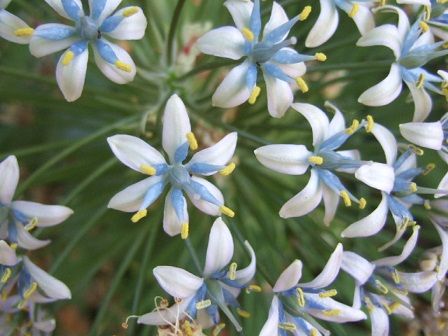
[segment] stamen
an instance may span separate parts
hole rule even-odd
[[[225,206],[220,206],[219,210],[221,213],[226,215],[230,217],[234,217],[235,213],[229,208]]]
[[[318,156],[310,156],[308,159],[309,162],[313,164],[320,165],[322,165],[324,161],[324,159],[322,157]]]
[[[388,289],[380,280],[376,279],[375,278],[375,283],[376,283],[378,288],[383,294],[387,294],[389,290]]]
[[[424,16],[424,20],[426,21],[430,20],[431,16],[431,5],[427,5],[425,6],[424,7],[425,14]]]
[[[410,190],[415,193],[417,191],[417,187],[416,182],[415,184],[414,182],[410,184]]]
[[[193,335],[193,332],[191,328],[190,322],[187,320],[186,319],[183,325],[184,328],[188,336],[189,335]]]
[[[374,311],[374,307],[369,297],[365,297],[364,299],[365,303],[366,306],[369,311],[372,312]]]
[[[374,121],[372,116],[371,115],[367,115],[367,117],[366,117],[368,125],[365,128],[367,133],[370,133],[372,130],[374,126]]]
[[[114,64],[116,68],[117,68],[123,71],[127,72],[131,72],[132,70],[132,66],[125,63],[121,61],[117,60]]]
[[[358,13],[359,9],[359,5],[356,1],[354,4],[353,2],[353,6],[351,10],[348,15],[351,19],[352,18]]]
[[[312,8],[311,6],[305,6],[303,10],[298,16],[299,20],[302,21],[306,20],[311,12]]]
[[[361,210],[365,208],[367,202],[366,201],[364,198],[360,198],[359,209],[361,209]]]
[[[38,220],[35,216],[28,224],[24,226],[24,228],[26,231],[30,231],[36,227],[38,223]]]
[[[140,210],[131,217],[131,221],[135,223],[139,221],[141,219],[147,215],[147,211],[145,208],[144,210]]]
[[[306,93],[309,89],[306,83],[301,77],[297,77],[295,80],[300,89],[303,93]]]
[[[343,200],[346,207],[352,206],[351,205],[351,200],[348,193],[346,192],[348,191],[342,190],[340,191],[340,195]]]
[[[230,164],[226,166],[227,167],[219,171],[221,175],[226,176],[230,175],[232,173],[236,166],[235,163],[231,162]]]
[[[4,301],[6,301],[8,294],[9,293],[5,290],[4,289],[1,293],[1,299]]]
[[[249,285],[247,289],[247,290],[257,292],[261,292],[261,290],[262,290],[260,286],[256,285]]]
[[[230,280],[235,280],[236,276],[237,263],[236,262],[232,262],[229,268],[229,276]]]
[[[296,330],[296,326],[292,323],[290,322],[280,322],[278,326],[279,328],[284,330],[291,331]]]
[[[433,163],[428,163],[426,167],[422,173],[423,175],[427,175],[428,174],[435,168],[435,164]]]
[[[382,305],[385,309],[388,315],[391,315],[392,313],[392,311],[388,305],[384,302],[381,303]]]
[[[181,227],[181,238],[183,239],[187,239],[189,234],[189,224],[188,222],[184,222]]]
[[[424,33],[426,33],[429,29],[429,27],[427,23],[423,21],[420,21],[419,23],[419,27],[421,28]]]
[[[11,243],[10,246],[14,251],[18,246],[18,244],[16,243]]]
[[[200,301],[196,303],[195,307],[199,310],[204,309],[210,306],[211,304],[211,300],[209,299],[205,299],[207,300]]]
[[[127,329],[129,327],[128,320],[131,318],[137,318],[140,316],[136,315],[131,315],[127,317],[125,321],[126,322],[124,322],[121,324],[122,328]]]
[[[242,29],[242,33],[247,40],[251,42],[254,40],[254,33],[249,29],[245,27]]]
[[[261,91],[260,87],[256,86],[255,86],[252,91],[248,100],[248,103],[252,105],[255,103]]]
[[[6,267],[0,280],[1,285],[2,284],[5,284],[8,280],[10,277],[12,272],[10,268],[8,267],[7,269]]]
[[[327,60],[327,56],[323,53],[316,53],[315,56],[318,61],[323,62]]]
[[[138,12],[139,8],[137,7],[131,7],[133,8],[129,8],[123,11],[122,14],[123,17],[127,17],[126,18],[131,16]]]
[[[322,313],[327,316],[333,316],[338,315],[342,312],[341,311],[340,309],[333,309],[331,310],[323,310]]]
[[[221,323],[217,325],[214,329],[212,334],[214,335],[212,336],[217,336],[225,327],[225,323]]]
[[[391,274],[392,278],[395,283],[395,284],[399,284],[400,282],[400,277],[398,271],[395,269],[394,268],[391,272]]]
[[[38,286],[39,285],[35,282],[34,281],[31,285],[23,294],[24,299],[28,299],[36,290]]]
[[[419,89],[422,88],[423,85],[425,80],[426,75],[425,73],[421,73],[418,78],[415,84],[415,88]]]
[[[144,164],[140,166],[140,171],[145,174],[152,176],[156,174],[156,169],[149,165],[146,165]]]
[[[312,329],[310,330],[311,336],[318,336],[318,333],[316,329]]]
[[[431,210],[431,206],[429,202],[429,200],[425,200],[425,203],[424,201],[423,205],[426,210]]]
[[[398,302],[393,302],[390,306],[389,304],[389,308],[391,312],[392,312],[399,308],[400,307],[400,303]]]
[[[191,151],[192,150],[196,150],[198,149],[198,145],[197,141],[193,132],[190,132],[186,134],[187,139],[189,143]]]
[[[319,293],[319,297],[324,298],[332,297],[336,295],[337,295],[337,291],[336,289],[332,289],[327,291],[321,292]]]
[[[62,65],[66,66],[69,65],[75,56],[75,54],[70,50],[64,54],[64,55],[62,59]]]
[[[345,130],[345,133],[351,135],[349,134],[353,134],[357,129],[359,125],[359,121],[356,119],[354,119],[351,126]]]
[[[380,6],[385,6],[386,4],[386,0],[381,0],[380,2]]]
[[[297,299],[299,306],[303,307],[304,305],[305,307],[305,301],[306,303],[303,290],[299,287],[298,288],[297,286],[296,291],[298,295],[297,294]]]
[[[420,148],[414,145],[410,144],[409,147],[409,149],[411,149],[413,153],[419,156],[422,156],[424,153],[424,151]]]
[[[30,36],[34,33],[34,29],[32,28],[21,28],[14,31],[14,33],[15,35],[20,37],[21,36]]]
[[[239,308],[237,308],[237,314],[242,317],[244,318],[248,318],[252,315],[250,313]]]

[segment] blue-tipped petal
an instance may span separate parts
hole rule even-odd
[[[253,63],[249,65],[246,75],[246,84],[250,91],[255,87],[257,79],[257,71],[258,73],[257,66]]]
[[[191,190],[186,190],[186,191],[194,194],[199,196],[201,200],[211,203],[217,206],[221,206],[223,204],[217,200],[208,190],[207,188],[200,183],[197,182],[192,180],[190,184],[191,188]]]
[[[403,221],[406,217],[413,221],[413,217],[408,208],[401,203],[395,198],[391,196],[387,196],[388,204],[389,209],[393,215],[402,219]]]
[[[348,134],[345,132],[338,132],[329,138],[322,142],[322,143],[319,147],[319,151],[332,151],[338,148],[343,145],[345,141],[354,133]]]
[[[249,26],[250,29],[254,35],[254,41],[258,41],[261,29],[261,24],[260,5],[260,1],[258,0],[254,0],[254,4],[252,12],[250,17]]]
[[[74,21],[78,21],[79,19],[79,15],[82,11],[82,10],[75,1],[71,0],[62,0],[62,4],[64,9],[68,16],[74,20]]]
[[[118,58],[110,46],[102,41],[101,39],[100,39],[96,41],[96,43],[97,49],[101,57],[107,62],[111,64],[114,64],[118,59]]]
[[[342,191],[346,191],[350,197],[351,199],[355,199],[353,195],[346,189],[340,180],[335,174],[328,170],[324,169],[318,169],[320,168],[316,169],[318,172],[319,177],[327,186],[338,194]]]
[[[269,75],[272,77],[279,79],[286,82],[291,83],[295,81],[284,73],[281,69],[281,68],[274,64],[268,63],[266,63],[262,65],[262,69]]]
[[[194,163],[189,165],[188,166],[188,171],[194,174],[202,175],[206,175],[223,169],[227,166],[222,166],[210,164],[200,163]]]
[[[166,182],[163,180],[159,182],[151,187],[147,192],[145,196],[142,204],[139,210],[143,210],[147,208],[159,197],[163,190],[165,186]]]
[[[112,32],[113,30],[117,28],[118,25],[122,22],[125,17],[121,15],[113,15],[115,16],[108,17],[102,24],[100,28],[101,32],[106,33]]]
[[[75,56],[77,56],[81,54],[87,49],[88,43],[89,42],[83,41],[79,41],[72,44],[69,49],[73,52]]]
[[[294,25],[294,24],[298,22],[299,18],[297,15],[296,17],[276,28],[269,33],[263,40],[267,42],[269,42],[275,44],[283,40],[284,37]]]
[[[189,148],[189,142],[187,141],[177,148],[174,154],[174,163],[180,163],[183,161],[184,161],[188,154]]]
[[[66,39],[75,36],[75,32],[76,33],[74,29],[70,27],[58,26],[53,26],[55,27],[40,29],[36,29],[34,33],[35,35],[36,36],[44,39],[58,41]]]
[[[315,60],[316,58],[315,56],[303,55],[298,53],[292,49],[286,48],[284,48],[280,50],[272,57],[272,60],[278,63],[283,64],[293,64],[308,61]]]
[[[184,213],[184,209],[186,200],[185,199],[180,189],[172,189],[171,196],[171,202],[175,210],[177,216],[180,222],[183,223],[185,222]]]
[[[90,10],[91,10],[90,17],[91,17],[96,20],[97,19],[99,18],[103,11],[108,0],[92,0],[92,2]]]

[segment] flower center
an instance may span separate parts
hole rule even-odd
[[[255,63],[264,63],[268,61],[281,49],[288,46],[296,43],[296,39],[293,37],[289,39],[282,41],[279,43],[274,43],[268,40],[263,41],[255,44],[252,48],[250,55],[252,59]]]
[[[169,179],[172,186],[177,189],[185,189],[185,186],[190,184],[191,178],[188,172],[184,166],[176,165],[172,167],[171,168],[168,173]]]
[[[76,29],[78,34],[82,39],[87,40],[91,40],[95,38],[99,35],[99,30],[98,26],[94,20],[88,16],[84,16],[80,18],[80,19],[76,24]]]

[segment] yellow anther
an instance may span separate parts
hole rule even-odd
[[[302,77],[297,77],[295,80],[300,90],[304,93],[306,93],[309,89],[306,83],[303,79]]]
[[[417,191],[417,187],[416,183],[412,182],[409,187],[411,188],[409,189],[413,192],[416,192]]]
[[[398,302],[393,302],[390,306],[389,304],[389,308],[391,312],[392,312],[399,308],[400,307],[400,303]]]
[[[336,295],[337,295],[337,291],[336,289],[332,289],[327,291],[321,292],[319,293],[319,297],[324,298],[332,297]]]
[[[351,200],[347,191],[343,190],[341,190],[340,193],[340,195],[343,200],[346,207],[352,206],[351,205]]]
[[[144,164],[140,166],[140,171],[145,174],[152,176],[156,174],[156,169],[153,167],[149,165]]]
[[[198,149],[198,145],[197,141],[193,132],[190,132],[186,134],[187,139],[189,143],[189,145],[191,150],[196,150]]]
[[[410,144],[409,147],[409,149],[411,149],[413,153],[419,156],[422,156],[424,153],[424,151],[420,148],[414,145]]]
[[[260,286],[256,285],[249,285],[248,288],[248,290],[256,292],[261,292],[261,290],[262,290]]]
[[[399,284],[400,282],[400,276],[397,270],[395,269],[394,268],[391,272],[391,274],[392,278],[395,283],[395,284]]]
[[[374,126],[374,121],[372,116],[371,115],[367,115],[366,120],[367,118],[367,126],[365,128],[367,133],[371,132]]]
[[[380,2],[380,6],[385,6],[386,4],[386,0],[381,0]]]
[[[24,228],[26,231],[30,231],[36,227],[38,223],[38,220],[35,216],[28,224],[24,226]]]
[[[318,156],[310,156],[309,158],[308,156],[308,161],[313,164],[320,165],[322,165],[324,161],[324,159],[322,157]]]
[[[311,336],[318,336],[318,333],[316,329],[311,329],[310,334],[311,332]]]
[[[211,304],[211,300],[209,299],[205,299],[207,300],[200,301],[196,303],[195,307],[199,310],[204,309],[210,306]]]
[[[367,202],[366,201],[364,198],[360,198],[359,209],[364,209],[366,205]]]
[[[188,334],[186,335],[192,336],[193,334],[193,330],[192,330],[190,322],[187,320],[186,320],[183,325],[184,328],[186,333]]]
[[[386,311],[388,315],[391,315],[392,314],[392,310],[390,308],[387,304],[388,303],[383,302],[381,303],[384,308]]]
[[[235,163],[232,162],[223,169],[219,171],[221,175],[226,176],[232,173],[236,166]]]
[[[426,167],[422,173],[423,175],[427,175],[428,174],[435,168],[435,164],[433,163],[428,163]]]
[[[261,91],[260,87],[256,86],[255,86],[252,91],[248,100],[248,103],[252,105],[255,103]]]
[[[376,279],[375,282],[376,283],[378,288],[383,294],[387,294],[389,291],[388,289],[380,280]]]
[[[212,336],[217,336],[225,327],[225,323],[221,323],[217,325],[214,329],[212,334],[214,335]]]
[[[137,7],[133,7],[131,8],[126,9],[122,12],[122,16],[127,18],[128,17],[129,17],[135,14],[139,11],[139,8]]]
[[[431,206],[428,200],[425,200],[423,204],[424,208],[427,210],[431,210]]]
[[[365,297],[364,299],[365,303],[366,306],[369,311],[372,312],[374,309],[374,307],[369,297]]]
[[[299,287],[296,288],[297,295],[297,299],[299,306],[303,307],[304,305],[305,307],[305,299],[303,290]]]
[[[248,318],[252,315],[250,313],[239,308],[237,308],[237,314],[242,317],[244,318]]]
[[[299,20],[302,21],[306,20],[311,12],[312,8],[311,6],[305,6],[303,10],[298,16]]]
[[[229,276],[230,280],[235,280],[236,276],[237,263],[236,262],[232,262],[229,267]]]
[[[426,75],[425,73],[421,73],[418,78],[415,84],[415,88],[419,89],[422,88],[423,85],[425,80]]]
[[[21,28],[14,31],[14,33],[15,35],[20,37],[21,36],[31,36],[34,32],[34,30],[35,29],[27,27],[29,28]]]
[[[1,299],[4,301],[6,301],[8,294],[8,292],[6,290],[2,290],[4,291],[1,291]]]
[[[131,217],[131,221],[135,223],[139,221],[141,219],[147,215],[147,211],[145,208],[144,210],[140,210]]]
[[[127,72],[131,72],[132,70],[132,66],[121,61],[117,60],[114,64],[116,68],[117,68],[123,71]]]
[[[425,12],[424,16],[424,20],[426,21],[430,20],[431,16],[431,5],[428,5],[424,6],[424,12]]]
[[[424,33],[426,33],[429,29],[429,27],[427,23],[423,21],[420,21],[419,23],[419,27],[421,28]]]
[[[234,217],[235,213],[229,208],[225,206],[221,206],[219,209],[219,210],[221,213],[230,217]]]
[[[345,133],[351,135],[349,134],[353,134],[357,129],[359,125],[359,121],[356,119],[354,119],[351,126],[345,130]]]
[[[38,286],[39,285],[35,282],[34,281],[31,285],[23,294],[24,299],[28,299],[36,290]]]
[[[331,310],[323,310],[322,313],[327,316],[332,316],[339,315],[341,312],[341,310],[337,309],[333,309]]]
[[[18,246],[18,244],[16,243],[11,243],[10,246],[14,251]]]
[[[353,2],[353,6],[351,10],[348,15],[351,19],[352,18],[358,13],[359,9],[359,5],[356,1],[354,4]]]
[[[280,322],[278,326],[281,329],[289,331],[292,331],[296,329],[296,327],[293,323],[289,322]]]
[[[184,222],[181,227],[181,238],[183,239],[187,239],[189,234],[189,224],[188,222]]]
[[[249,29],[245,27],[244,27],[241,32],[242,32],[242,33],[247,40],[251,42],[254,40],[254,33]]]
[[[327,60],[327,56],[323,53],[316,53],[315,56],[318,61],[323,62]]]
[[[62,59],[62,65],[66,66],[69,65],[75,56],[75,54],[70,50],[68,50],[64,55]]]
[[[5,284],[8,280],[10,277],[12,272],[10,268],[9,267],[5,268],[5,269],[1,278],[0,281],[1,284]]]
[[[446,99],[447,102],[448,100],[448,88],[446,87],[444,88],[442,88],[442,92],[444,95]]]

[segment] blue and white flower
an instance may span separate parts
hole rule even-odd
[[[122,0],[89,0],[90,15],[86,15],[83,10],[81,0],[45,0],[49,5],[64,18],[74,22],[74,26],[55,23],[41,25],[36,28],[30,43],[30,52],[37,57],[42,57],[66,49],[60,58],[56,70],[56,77],[59,87],[67,101],[73,101],[81,97],[86,75],[88,56],[88,43],[92,45],[96,64],[104,75],[115,83],[122,84],[132,81],[136,73],[136,67],[130,55],[120,46],[107,40],[105,36],[121,40],[135,40],[143,37],[147,22],[142,10],[138,7],[132,6],[121,9],[111,15]]]
[[[368,317],[360,310],[341,303],[331,298],[337,294],[336,289],[326,290],[323,289],[331,284],[337,276],[341,265],[343,253],[342,245],[339,243],[323,270],[314,280],[304,283],[299,283],[302,275],[302,262],[299,260],[294,261],[279,277],[273,289],[275,294],[273,298],[268,318],[261,331],[259,336],[286,336],[288,330],[294,335],[330,335],[329,331],[325,329],[314,320],[310,315],[326,321],[341,323],[365,319]]]
[[[236,27],[227,26],[212,30],[200,38],[197,42],[197,46],[203,53],[237,60],[244,58],[244,62],[232,69],[224,79],[212,97],[213,105],[225,108],[238,106],[247,101],[254,104],[261,90],[256,84],[259,67],[262,71],[266,85],[268,100],[268,110],[271,116],[278,118],[282,117],[293,101],[293,93],[289,84],[297,84],[304,92],[308,91],[306,84],[301,77],[305,72],[306,68],[303,62],[316,59],[322,61],[326,59],[325,55],[318,53],[314,56],[301,55],[289,46],[296,44],[296,38],[285,39],[295,23],[306,18],[309,12],[309,7],[302,13],[289,21],[284,9],[274,1],[270,18],[264,28],[261,40],[260,0],[250,1],[229,0],[224,3],[234,20]]]
[[[28,232],[36,227],[43,227],[52,226],[61,223],[73,213],[71,209],[64,206],[54,205],[45,205],[33,202],[18,200],[12,201],[19,179],[19,168],[17,160],[15,156],[10,156],[0,163],[0,239],[9,239],[9,242],[25,249],[31,250],[40,248],[48,244],[49,240],[42,241],[35,238]]]
[[[0,37],[15,43],[24,44],[28,44],[35,29],[29,27],[23,20],[12,14],[4,9],[9,5],[12,0],[0,0]]]
[[[217,218],[211,228],[206,255],[205,265],[201,278],[183,269],[170,266],[159,266],[154,268],[153,272],[160,286],[169,294],[178,300],[173,306],[143,315],[138,318],[138,323],[153,325],[170,325],[179,321],[186,317],[198,319],[198,322],[204,329],[220,323],[218,307],[224,312],[234,325],[237,330],[241,332],[241,326],[233,315],[228,306],[236,308],[238,312],[242,312],[236,298],[242,289],[251,290],[260,290],[257,286],[246,285],[254,276],[256,268],[256,257],[250,244],[246,241],[245,246],[251,255],[251,263],[245,268],[237,270],[237,263],[232,263],[227,267],[233,257],[234,247],[232,236],[229,230],[221,218]]]
[[[187,204],[182,192],[186,192],[192,203],[199,209],[208,214],[217,216],[223,213],[230,216],[234,215],[233,211],[224,206],[224,199],[220,190],[207,180],[196,175],[202,175],[209,176],[219,172],[224,175],[230,174],[234,167],[234,163],[227,164],[232,157],[235,150],[237,139],[237,132],[226,135],[219,143],[195,153],[187,164],[183,163],[188,154],[189,149],[197,149],[197,142],[192,132],[189,118],[185,106],[182,101],[177,95],[173,95],[168,101],[164,112],[162,142],[163,147],[169,158],[168,164],[162,154],[144,141],[134,136],[126,135],[116,135],[108,138],[108,142],[112,150],[119,160],[131,169],[151,176],[141,181],[132,185],[115,195],[110,201],[108,207],[127,212],[137,212],[131,219],[135,222],[147,215],[147,209],[160,195],[168,183],[171,187],[166,197],[163,223],[165,232],[171,235],[178,235],[183,229],[187,235],[188,223]]]

